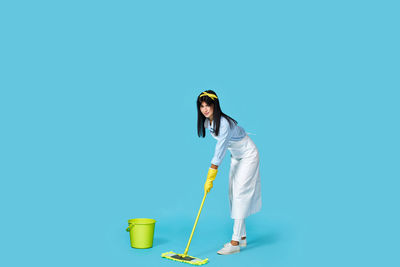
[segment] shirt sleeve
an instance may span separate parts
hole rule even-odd
[[[219,166],[224,158],[226,153],[227,148],[232,135],[232,131],[230,128],[229,122],[221,117],[221,121],[219,135],[215,138],[217,138],[217,143],[215,149],[214,155],[211,161],[211,165],[212,164]]]

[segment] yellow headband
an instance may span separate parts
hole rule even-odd
[[[198,97],[206,96],[210,96],[208,97],[212,98],[213,101],[215,97],[217,100],[218,98],[216,95],[205,92],[204,92]]]

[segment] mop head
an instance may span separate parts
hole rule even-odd
[[[208,258],[204,259],[204,260],[194,257],[182,254],[178,254],[171,251],[169,252],[163,253],[161,256],[165,258],[181,262],[188,263],[194,265],[202,265],[207,263],[208,262]]]

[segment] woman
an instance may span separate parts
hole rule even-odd
[[[231,161],[229,177],[229,194],[231,213],[231,218],[234,219],[233,233],[231,241],[225,244],[223,248],[216,253],[221,254],[230,254],[240,252],[240,247],[247,246],[245,224],[244,218],[261,210],[261,188],[259,170],[259,154],[258,149],[242,127],[237,125],[237,121],[222,112],[220,106],[218,97],[213,90],[208,90],[201,93],[197,99],[198,121],[198,133],[199,137],[205,137],[205,128],[208,128],[211,134],[217,141],[214,154],[204,187],[205,192],[208,194],[213,186],[213,181],[217,175],[218,169],[228,149],[231,153]]]

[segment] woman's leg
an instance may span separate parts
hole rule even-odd
[[[233,245],[239,245],[239,240],[244,239],[245,239],[246,235],[245,224],[245,220],[243,219],[234,219],[233,233],[231,243]]]

